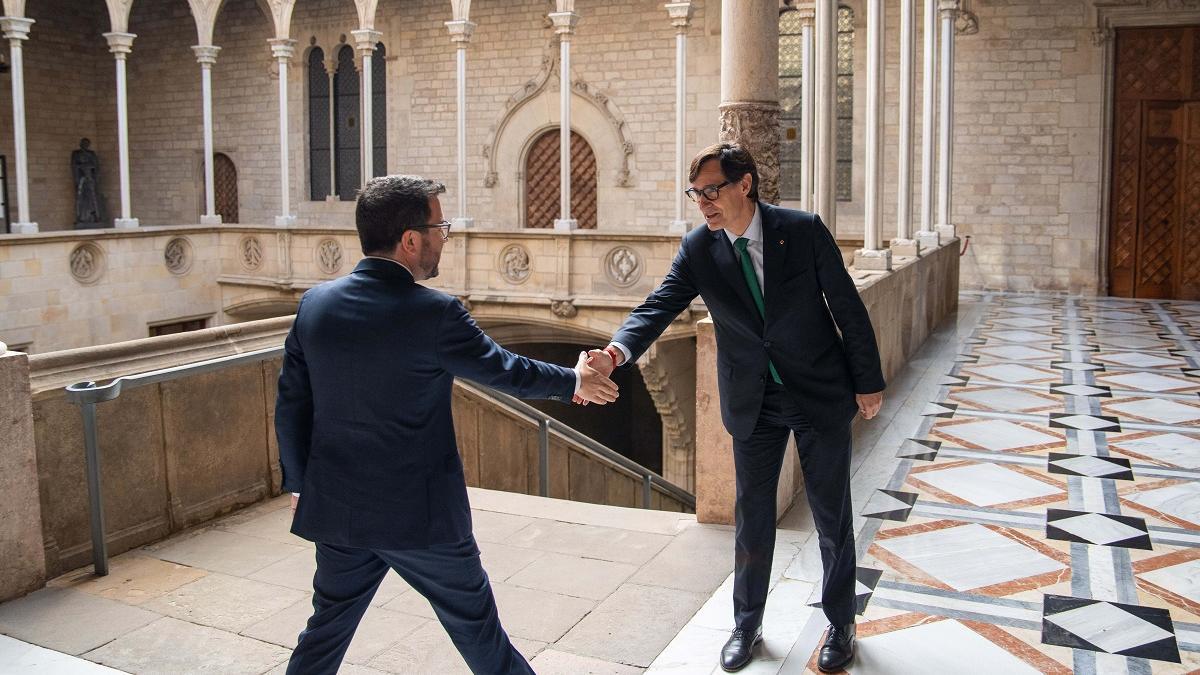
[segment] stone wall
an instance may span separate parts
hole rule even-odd
[[[24,594],[41,586],[46,578],[46,563],[42,543],[42,513],[37,480],[38,470],[34,437],[34,420],[30,394],[28,357],[22,353],[10,352],[0,342],[0,552],[0,602]]]

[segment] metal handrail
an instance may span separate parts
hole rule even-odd
[[[80,406],[83,423],[94,570],[98,576],[106,576],[109,571],[100,476],[100,461],[96,419],[96,405],[119,397],[124,390],[206,373],[229,367],[259,362],[283,355],[283,345],[117,378],[101,387],[91,380],[65,387],[65,395],[70,402]],[[537,422],[539,426],[539,490],[541,496],[549,497],[549,439],[551,430],[583,446],[584,450],[639,476],[642,482],[643,508],[650,508],[653,487],[656,483],[662,490],[691,508],[695,509],[695,497],[651,470],[605,446],[526,403],[485,386],[458,380],[461,385]]]

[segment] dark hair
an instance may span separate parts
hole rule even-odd
[[[426,225],[431,213],[429,199],[446,191],[445,184],[413,175],[389,175],[371,179],[358,194],[355,214],[356,224],[362,250],[365,255],[389,252],[393,250],[405,231],[419,226]]]
[[[750,152],[743,146],[737,143],[722,142],[708,146],[695,156],[691,163],[689,171],[689,181],[694,181],[701,170],[704,163],[710,160],[718,160],[725,179],[731,182],[738,182],[747,173],[751,175],[751,187],[747,197],[753,200],[759,199],[758,188],[759,179],[755,161]]]

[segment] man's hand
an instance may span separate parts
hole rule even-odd
[[[588,363],[589,357],[586,352],[580,352],[579,359],[575,367],[580,379],[580,386],[577,396],[586,402],[592,402],[601,405],[615,401],[618,397],[618,388],[605,374]],[[605,353],[604,358],[609,361],[611,373],[611,360]]]
[[[600,349],[591,349],[587,353],[586,365],[599,372],[606,377],[610,377],[618,364],[615,356],[613,356],[607,351]],[[577,394],[571,399],[574,403],[586,406],[589,402]]]
[[[296,512],[298,504],[299,499],[299,495],[293,494],[291,496],[290,509],[293,514]]]
[[[878,414],[883,401],[883,391],[867,394],[856,394],[856,399],[859,411],[863,418],[869,420]]]

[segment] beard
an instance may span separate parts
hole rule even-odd
[[[437,277],[439,273],[438,267],[440,260],[440,253],[436,253],[427,250],[422,256],[421,265],[426,279],[431,279]]]

